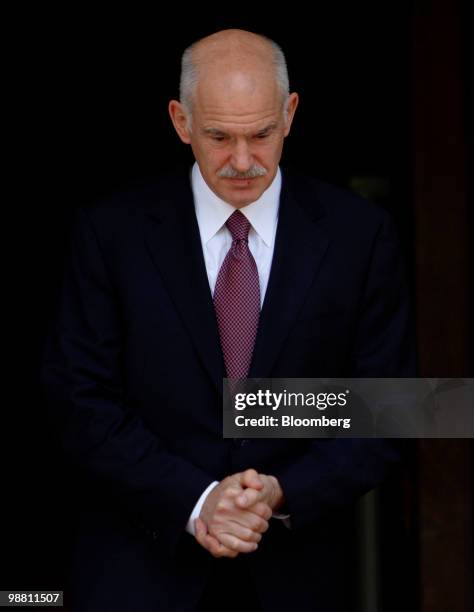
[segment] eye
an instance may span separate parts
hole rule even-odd
[[[262,140],[268,138],[269,134],[268,132],[264,132],[266,133],[257,134],[256,137],[257,139]]]

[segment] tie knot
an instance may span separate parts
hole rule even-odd
[[[237,209],[227,220],[226,224],[232,236],[233,240],[247,240],[249,232],[251,225],[247,218]]]

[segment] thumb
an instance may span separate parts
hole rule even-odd
[[[258,473],[255,469],[249,469],[242,473],[241,480],[241,485],[244,487],[253,488],[257,490],[263,490],[264,484]]]
[[[207,533],[207,527],[203,520],[199,518],[196,518],[194,523],[195,529],[195,533],[196,539],[201,540]]]

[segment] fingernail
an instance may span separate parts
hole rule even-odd
[[[238,502],[243,505],[247,503],[247,497],[244,495],[240,495],[238,498]]]

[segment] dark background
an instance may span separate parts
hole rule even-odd
[[[300,103],[282,162],[334,183],[363,193],[391,211],[401,235],[417,318],[421,376],[473,376],[472,287],[472,212],[473,42],[472,8],[469,2],[432,0],[427,2],[359,3],[350,9],[339,3],[328,9],[298,5],[275,7],[236,6],[232,11],[178,8],[159,15],[128,9],[108,13],[76,9],[40,11],[17,16],[9,57],[13,68],[13,112],[7,118],[13,134],[9,158],[19,162],[19,172],[8,177],[14,195],[3,207],[7,295],[11,297],[12,315],[4,321],[8,339],[3,416],[10,416],[3,462],[2,531],[0,589],[65,589],[65,562],[74,530],[75,503],[68,469],[47,423],[38,375],[42,344],[55,312],[73,209],[128,184],[192,162],[191,151],[177,139],[167,115],[168,100],[177,97],[181,51],[194,40],[225,27],[239,27],[268,35],[281,45],[287,57],[292,91],[300,93]],[[472,609],[472,521],[473,443],[453,440],[414,443],[404,474],[380,489],[358,527],[362,544],[373,536],[372,550],[377,563],[373,600],[361,594],[364,610],[467,611]],[[376,518],[367,528],[371,511]]]

